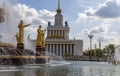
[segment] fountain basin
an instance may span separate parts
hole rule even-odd
[[[20,65],[33,64],[44,64],[49,62],[50,58],[49,56],[0,56],[0,65]]]
[[[35,56],[36,60],[36,64],[44,64],[50,62],[50,57],[48,56]]]
[[[23,49],[25,50],[19,49],[15,49],[17,48],[13,47],[6,45],[8,46],[0,46],[0,65],[18,65],[19,67],[19,65],[34,64],[44,64],[49,62],[50,58],[49,56],[46,56],[46,54],[38,54],[38,51],[37,54],[32,51],[33,50],[27,49]]]

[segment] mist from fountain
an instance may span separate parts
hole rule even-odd
[[[120,45],[119,45],[115,48],[114,57],[113,61],[120,62]]]
[[[25,44],[25,48],[28,49],[34,50],[32,51],[35,53],[36,53],[36,49],[35,51],[36,47],[36,41],[35,40],[31,40],[30,37],[30,35],[28,35],[28,37],[24,40]]]
[[[18,24],[20,20],[21,19],[18,19],[15,11],[12,4],[9,2],[7,1],[9,0],[0,0],[0,8],[4,9],[3,10],[4,15],[3,13],[4,21],[0,23],[0,31],[1,29],[0,34],[0,42],[4,43],[8,43],[16,45],[16,40],[15,36],[18,30]],[[25,47],[26,49],[30,49],[35,50],[35,46],[34,48],[33,45],[31,41],[29,39],[25,38],[24,37],[24,42],[26,46]],[[26,33],[25,35],[27,35]]]
[[[0,31],[1,29],[0,35],[2,35],[2,36],[1,40],[0,38],[1,42],[7,43],[10,43],[15,44],[15,35],[17,31],[17,23],[18,25],[17,21],[17,17],[16,19],[15,14],[13,7],[12,6],[8,1],[4,0],[0,0],[0,8],[2,8],[3,15],[4,21],[0,23]]]
[[[64,59],[62,56],[59,56],[49,52],[45,52],[46,55],[50,57],[50,62],[47,64],[50,66],[60,66],[67,65],[71,65],[71,63],[65,60]]]

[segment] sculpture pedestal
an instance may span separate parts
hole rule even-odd
[[[44,64],[48,62],[49,62],[50,59],[47,55],[46,57],[45,48],[41,46],[36,46],[36,64]]]
[[[17,45],[17,49],[21,49],[24,50],[24,44],[22,43],[18,43]]]
[[[45,51],[45,49],[41,46],[36,46],[36,52],[40,52],[40,53]]]

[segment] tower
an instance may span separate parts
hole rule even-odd
[[[60,2],[60,0],[58,0],[58,9],[56,10],[57,14],[55,16],[55,26],[58,27],[63,27],[63,17],[61,13]]]
[[[60,7],[60,0],[58,0],[58,7],[56,11],[57,12],[55,16],[55,21],[54,19],[55,23],[54,25],[51,25],[51,22],[48,22],[47,33],[47,39],[69,39],[69,30],[70,30],[68,25],[67,20],[64,25],[63,23],[63,18],[62,11]]]
[[[99,41],[99,49],[101,49],[101,41]]]

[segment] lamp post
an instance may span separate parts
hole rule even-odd
[[[88,36],[90,39],[90,59],[89,57],[90,61],[92,58],[91,54],[92,46],[92,40],[93,36],[94,35],[90,34]]]

